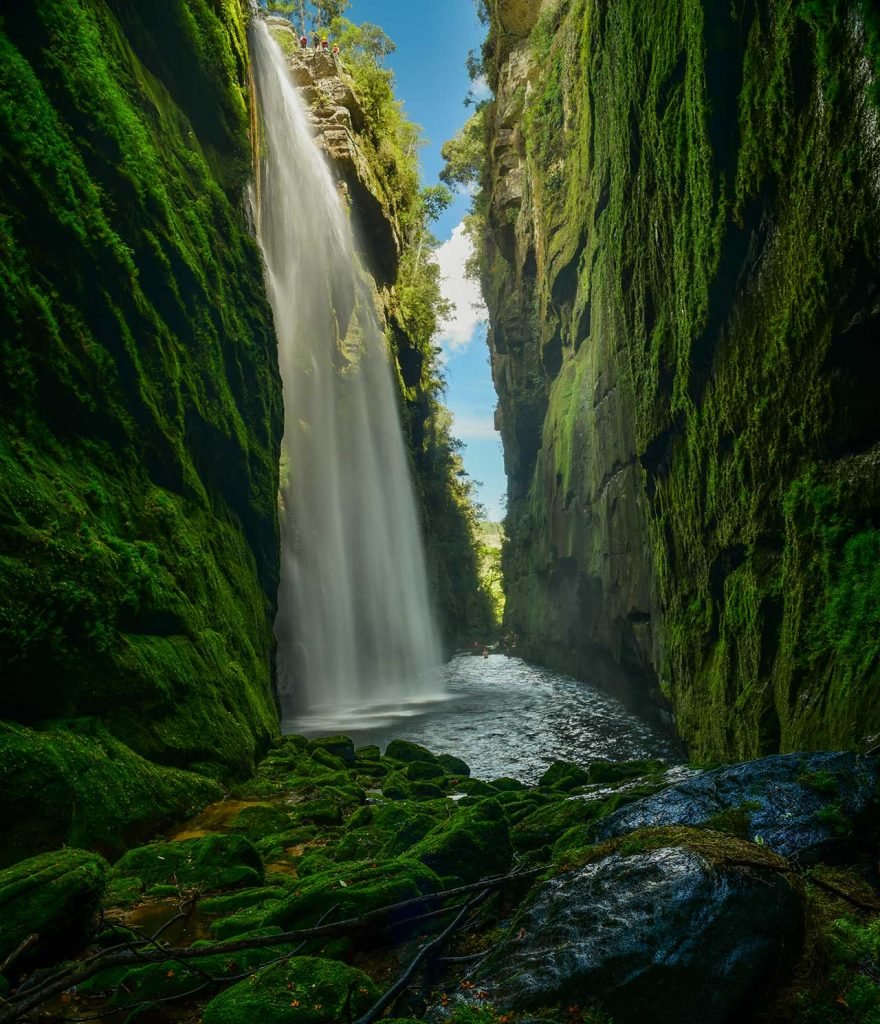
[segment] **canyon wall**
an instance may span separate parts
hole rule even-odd
[[[781,749],[854,746],[880,729],[880,476],[880,419],[874,393],[880,365],[880,121],[880,22],[868,2],[689,2],[673,6],[659,0],[547,0],[541,4],[493,0],[484,62],[495,96],[486,109],[488,151],[478,214],[483,285],[491,316],[490,346],[509,481],[506,620],[529,657],[596,680],[673,719],[681,737],[696,758],[746,758]]]
[[[7,827],[0,851],[3,860],[62,842],[116,849],[126,837],[179,813],[216,790],[210,779],[246,774],[278,730],[272,690],[273,622],[279,566],[276,504],[282,409],[273,324],[262,280],[262,261],[245,211],[252,162],[245,2],[202,0],[41,0],[5,10],[0,28],[0,110],[3,156],[0,178],[0,475],[0,805]]]

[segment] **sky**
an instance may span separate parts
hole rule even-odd
[[[481,45],[485,31],[477,19],[473,0],[353,0],[347,15],[354,23],[371,22],[380,25],[398,47],[385,63],[395,73],[397,97],[402,100],[408,117],[423,127],[427,142],[421,153],[423,185],[436,184],[443,162],[440,153],[442,144],[462,127],[472,110],[463,105],[471,84],[464,64],[469,51]],[[463,456],[466,470],[474,481],[479,481],[478,498],[492,521],[503,519],[506,486],[500,437],[492,427],[496,398],[491,376],[486,338],[486,312],[476,283],[465,280],[462,270],[470,248],[460,226],[471,201],[461,194],[433,228],[442,245],[437,253],[444,279],[444,293],[456,306],[456,312],[436,340],[443,349],[448,388],[444,400],[454,416],[454,434],[464,443]]]

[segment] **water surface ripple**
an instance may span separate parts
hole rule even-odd
[[[467,761],[474,777],[488,779],[505,776],[533,784],[553,760],[567,760],[582,764],[598,759],[621,760],[656,757],[676,764],[683,760],[674,742],[655,725],[634,716],[620,701],[588,683],[497,653],[485,658],[464,654],[454,657],[444,668],[446,694],[437,700],[394,705],[364,705],[342,709],[311,709],[307,715],[284,722],[284,732],[315,735],[341,732],[351,736],[357,745],[376,743],[384,747],[394,737],[419,743],[438,753],[451,753]]]

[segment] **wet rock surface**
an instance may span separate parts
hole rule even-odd
[[[475,978],[475,987],[503,1008],[579,1005],[585,1007],[598,1000],[615,1020],[705,1024],[739,1021],[773,976],[798,953],[803,935],[802,899],[781,858],[755,856],[755,848],[731,839],[722,858],[679,844],[626,855],[625,848],[544,883],[527,910],[516,919],[510,934]]]
[[[779,755],[709,771],[617,810],[596,826],[595,835],[599,841],[616,837],[640,828],[677,825],[692,826],[729,826],[784,856],[815,856],[823,847],[840,842],[852,834],[854,821],[864,815],[872,804],[880,772],[878,759],[849,753],[822,752]]]

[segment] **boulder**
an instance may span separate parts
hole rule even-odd
[[[803,938],[804,914],[800,890],[782,858],[736,838],[681,829],[643,833],[622,841],[593,862],[543,883],[529,906],[515,920],[507,937],[474,978],[475,988],[499,1009],[528,1009],[599,1005],[616,1021],[650,1020],[655,1024],[732,1024],[745,1019],[769,980],[797,955]]]
[[[208,890],[242,888],[263,885],[263,864],[259,854],[250,841],[239,835],[214,834],[199,838],[163,843],[156,843],[129,851],[115,864],[114,873],[116,877],[138,877],[148,886],[170,884],[183,888],[202,888]]]
[[[0,963],[33,934],[37,937],[24,954],[15,961],[14,967],[31,966],[73,953],[88,937],[94,915],[105,887],[108,865],[102,857],[81,850],[65,849],[30,858],[0,872]]]
[[[299,957],[277,965],[233,986],[212,1000],[205,1009],[203,1017],[204,1024],[242,1024],[249,1021],[258,1021],[262,1024],[287,1024],[292,1021],[302,1024],[334,1024],[361,1016],[378,998],[381,994],[367,974],[336,961],[312,957]]]
[[[451,819],[438,825],[422,840],[409,850],[407,855],[420,861],[441,877],[452,877],[467,884],[489,875],[503,873],[510,868],[513,853],[507,821],[502,807],[495,799],[481,799],[473,807],[462,804]]]
[[[595,836],[601,840],[623,835],[639,828],[680,825],[691,826],[729,826],[735,815],[737,829],[746,837],[756,839],[782,856],[815,855],[851,832],[852,824],[871,808],[880,770],[878,759],[849,753],[821,753],[775,755],[733,766],[709,771],[624,807],[604,819],[595,829]]]

